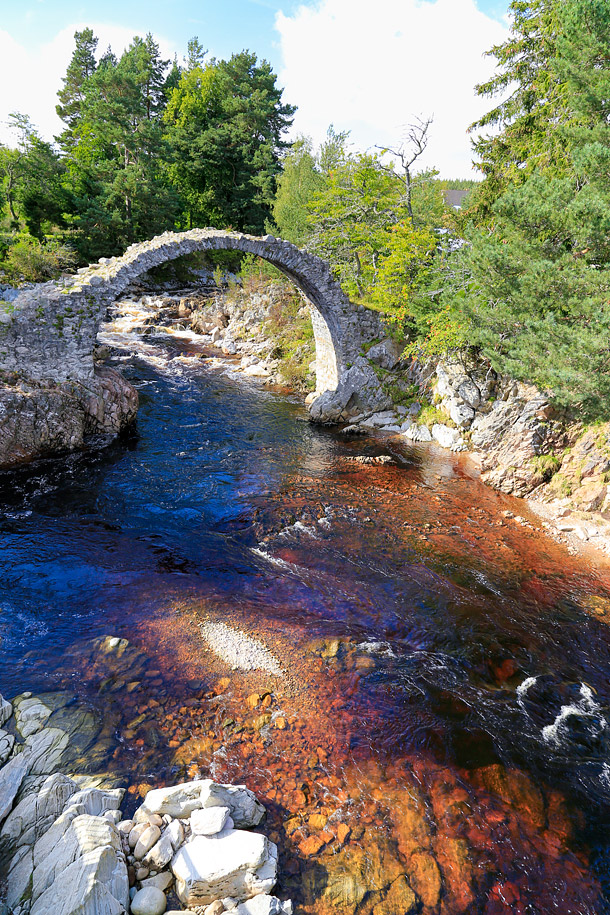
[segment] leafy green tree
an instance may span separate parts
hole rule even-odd
[[[321,191],[325,179],[317,165],[311,140],[305,137],[299,137],[292,146],[283,160],[283,169],[278,181],[277,192],[273,207],[273,217],[281,237],[298,245],[303,245],[308,239],[310,230],[308,206],[317,192]]]
[[[396,184],[384,170],[377,156],[369,154],[361,154],[351,157],[332,171],[321,190],[315,195],[309,208],[311,233],[307,246],[320,256],[330,261],[340,281],[348,294],[360,298],[364,297],[376,280],[380,256],[386,251],[388,233],[399,217],[397,205],[400,194]]]
[[[276,86],[276,77],[267,61],[258,62],[255,55],[245,51],[226,61],[210,61],[205,67],[195,66],[184,73],[178,86],[171,95],[166,111],[167,137],[173,151],[172,180],[187,203],[186,224],[230,227],[259,234],[270,217],[276,189],[276,180],[281,170],[281,153],[286,147],[283,135],[292,122],[295,108],[282,102],[282,90]]]
[[[64,166],[53,147],[42,139],[26,115],[12,113],[8,120],[18,138],[16,149],[0,149],[0,174],[3,180],[4,192],[13,226],[25,225],[31,234],[39,238],[53,226],[64,225],[63,213],[69,201],[63,185]]]
[[[338,278],[349,295],[374,303],[397,316],[411,330],[418,326],[420,317],[416,292],[422,285],[424,277],[434,260],[438,240],[432,229],[440,225],[443,208],[440,188],[426,182],[414,183],[412,175],[408,178],[377,155],[367,154],[349,155],[343,152],[308,206],[310,232],[307,244],[309,248],[330,262]],[[422,299],[422,306],[427,314],[428,299]]]

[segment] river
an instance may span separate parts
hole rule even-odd
[[[9,697],[22,690],[71,690],[104,716],[103,736],[83,758],[82,770],[109,773],[128,787],[131,810],[147,787],[200,776],[247,783],[269,809],[266,831],[280,845],[280,894],[294,898],[298,911],[315,915],[399,915],[410,910],[426,913],[610,913],[609,849],[610,823],[610,574],[548,539],[520,502],[482,486],[465,460],[428,446],[396,446],[380,438],[345,440],[335,431],[311,426],[298,399],[238,376],[188,335],[141,328],[142,312],[123,306],[103,332],[118,365],[140,393],[137,433],[109,447],[0,476],[0,596],[1,644],[0,691]],[[262,641],[280,665],[276,672],[232,670],[209,645],[227,627]],[[392,456],[393,463],[357,463],[359,456]],[[126,640],[110,651],[107,636]]]

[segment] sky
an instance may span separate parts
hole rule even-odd
[[[491,105],[488,100],[477,98],[473,86],[491,76],[494,64],[484,53],[507,36],[507,0],[171,0],[107,0],[103,3],[77,0],[0,0],[0,142],[15,143],[5,124],[11,111],[28,114],[43,136],[51,141],[63,128],[55,113],[56,97],[72,53],[74,31],[90,25],[98,37],[100,53],[110,44],[118,56],[134,35],[152,32],[166,58],[184,57],[188,39],[196,35],[212,56],[221,58],[246,48],[271,62],[286,100],[298,107],[291,135],[304,134],[321,143],[331,122],[336,130],[349,131],[353,149],[400,145],[408,125],[418,117],[434,117],[424,166],[438,168],[444,177],[473,177],[471,141],[466,128]]]

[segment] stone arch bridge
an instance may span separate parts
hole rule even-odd
[[[226,249],[257,255],[274,265],[298,287],[310,306],[316,346],[317,394],[334,391],[353,363],[361,357],[363,344],[379,336],[380,324],[376,314],[351,303],[332,276],[327,263],[287,242],[269,235],[261,238],[234,232],[205,228],[179,233],[167,232],[147,242],[131,245],[122,257],[102,258],[99,263],[80,270],[77,275],[59,281],[42,284],[25,291],[7,308],[0,303],[0,370],[16,371],[33,380],[86,383],[94,374],[93,352],[99,327],[105,319],[108,306],[142,273],[167,261],[195,252]]]

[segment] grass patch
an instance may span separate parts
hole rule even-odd
[[[423,424],[430,427],[436,424],[444,425],[455,428],[455,424],[448,415],[434,404],[424,403],[420,412],[417,418],[418,423]]]
[[[550,453],[534,456],[529,462],[531,468],[542,477],[543,482],[547,482],[557,474],[561,466],[561,460],[556,454]]]

